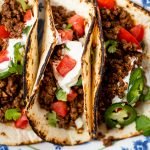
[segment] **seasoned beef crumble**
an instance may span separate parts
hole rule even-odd
[[[7,109],[14,108],[21,108],[19,109],[23,108],[24,104],[23,99],[23,89],[22,91],[23,87],[22,87],[23,85],[22,76],[20,75],[11,75],[11,76],[5,79],[1,80],[0,81],[0,122],[6,122],[5,118],[4,115],[5,117],[5,112]]]
[[[119,41],[117,39],[120,27],[123,27],[129,31],[135,25],[129,13],[124,10],[123,9],[123,8],[115,6],[114,10],[104,9],[106,8],[104,8],[100,10],[102,19],[102,23],[104,36],[104,41],[112,40],[116,40],[118,43],[117,51],[114,53],[110,53],[106,51],[106,55],[107,55],[105,64],[105,68],[102,80],[101,91],[100,95],[101,95],[99,103],[99,121],[101,122],[103,119],[104,113],[107,108],[112,104],[112,100],[117,94],[119,98],[123,98],[125,95],[124,96],[124,92],[128,87],[128,83],[126,83],[122,80],[128,75],[128,72],[132,69],[131,62],[131,58],[135,57],[139,59],[134,62],[134,63],[140,66],[142,58],[142,53],[137,52],[137,48],[135,44],[129,43],[128,44],[125,40]]]
[[[67,21],[69,20],[67,19],[75,15],[76,13],[74,11],[70,11],[68,12],[65,8],[61,6],[57,6],[56,8],[56,6],[52,6],[52,10],[55,26],[57,30],[65,29],[63,28],[67,27],[68,23]],[[77,40],[79,39],[78,35],[74,32],[73,40]]]
[[[22,7],[20,3],[15,0],[5,0],[4,4],[2,6],[2,10],[0,16],[1,16],[0,23],[5,26],[8,32],[10,32],[10,38],[16,38],[21,37],[22,31],[24,27],[24,16],[25,12],[24,12]]]
[[[59,45],[55,47],[54,52],[51,59],[48,64],[44,74],[44,78],[40,86],[40,96],[39,101],[41,108],[43,108],[51,112],[52,111],[51,107],[50,107],[52,103],[56,101],[56,97],[55,95],[57,87],[56,85],[56,81],[54,76],[52,67],[52,63],[60,60],[62,56],[62,48],[64,48],[64,45]],[[65,118],[58,116],[58,125],[61,129],[62,128],[68,129],[70,126],[75,127],[75,121],[78,117],[82,115],[83,111],[84,104],[83,91],[83,87],[82,87],[75,86],[71,88],[78,94],[78,95],[74,101],[70,102],[66,102],[67,104],[68,112],[66,117],[65,115]]]
[[[7,78],[0,80],[0,122],[5,122],[8,120],[5,120],[5,113],[7,109],[14,108],[18,108],[22,109],[24,105],[23,96],[23,80],[22,75],[12,75]],[[25,13],[20,3],[15,0],[5,0],[3,6],[2,4],[2,9],[0,13],[0,24],[5,26],[6,30],[9,32],[10,32],[9,38],[20,38],[22,34],[23,29],[25,25],[24,22],[24,17]],[[0,39],[0,51],[3,50],[7,50],[8,42],[8,40],[6,39]]]
[[[55,24],[55,27],[58,29],[63,29],[68,23],[67,24],[68,18],[69,18],[73,16],[74,14],[75,16],[75,12],[73,11],[68,12],[64,7],[60,6],[56,7],[57,6],[52,6],[52,11]]]
[[[52,103],[57,101],[55,95],[57,87],[55,78],[53,72],[52,63],[61,60],[63,56],[62,51],[62,50],[65,46],[63,43],[62,45],[58,45],[56,46],[49,62],[47,66],[44,74],[44,78],[40,86],[40,94],[39,102],[41,107],[51,112],[52,112],[51,105]],[[75,127],[75,120],[80,116],[82,116],[84,109],[83,110],[84,104],[83,91],[83,87],[79,87],[75,86],[71,88],[78,94],[78,95],[75,100],[74,100],[71,102],[68,101],[66,102],[68,110],[66,111],[68,112],[66,116],[64,118],[59,116],[57,116],[58,122],[57,120],[57,124],[60,128],[64,128],[67,129],[71,127]],[[61,6],[55,7],[57,6],[52,6],[53,17],[54,19],[56,30],[63,29],[67,26],[68,22],[67,24],[68,17],[69,18],[76,14],[75,13],[74,11],[69,12],[68,13],[66,9]],[[78,40],[78,37],[74,34],[73,40]]]

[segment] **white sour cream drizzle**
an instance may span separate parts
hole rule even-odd
[[[10,63],[11,59],[13,62],[14,58],[14,45],[19,42],[23,45],[25,45],[27,41],[28,37],[28,36],[36,20],[36,18],[34,17],[32,17],[31,20],[30,20],[25,23],[25,27],[30,26],[31,26],[30,30],[28,34],[28,35],[27,35],[23,33],[22,32],[22,36],[21,38],[17,38],[9,39],[8,42],[8,46],[6,50],[8,51],[8,54],[7,55],[9,59],[9,61],[5,61],[1,63],[0,64],[0,72],[4,72],[8,70]]]
[[[81,75],[81,60],[84,49],[81,42],[77,41],[68,41],[67,40],[66,45],[67,48],[65,48],[63,49],[63,53],[64,55],[68,55],[69,56],[75,60],[76,60],[76,65],[72,70],[67,73],[65,77],[63,77],[57,72],[56,68],[59,63],[60,62],[55,62],[55,64],[53,66],[54,75],[57,81],[59,86],[67,93],[71,92],[70,91],[70,88],[76,84],[80,75]],[[69,50],[67,49],[68,47],[69,49]]]
[[[124,92],[125,96],[123,98],[119,98],[117,94],[112,100],[112,103],[127,102],[127,97],[126,99],[127,91],[126,89]],[[131,69],[128,74],[123,80],[123,81],[125,84],[129,84],[129,82],[131,74],[132,69]],[[131,58],[131,64],[133,69],[134,63],[134,62],[138,59],[134,57]],[[118,84],[119,84],[119,83],[118,82]]]

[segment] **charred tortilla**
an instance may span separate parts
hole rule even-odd
[[[104,56],[106,55],[103,69],[100,72],[99,76],[102,80],[100,86],[97,90],[99,93],[98,97],[95,97],[95,109],[93,109],[95,112],[95,124],[96,128],[95,133],[104,136],[104,139],[108,140],[111,139],[113,140],[126,138],[138,135],[141,133],[148,134],[148,128],[141,126],[139,119],[142,123],[144,119],[148,121],[147,125],[150,124],[150,109],[150,104],[148,94],[148,89],[145,93],[145,89],[149,88],[150,84],[149,78],[150,64],[149,39],[150,27],[150,13],[139,6],[127,0],[115,0],[115,8],[109,5],[105,6],[101,3],[98,3],[101,8],[100,13],[98,7],[98,12],[101,16],[99,16],[99,26],[103,28],[103,32],[105,45],[105,53],[102,48]],[[137,37],[137,27],[141,29],[140,33]],[[144,43],[145,47],[141,47],[140,42]],[[141,72],[141,76],[137,76],[137,72]],[[144,28],[144,34],[142,33]],[[137,91],[137,87],[139,87]],[[135,91],[137,92],[135,95]],[[144,95],[143,97],[140,95]]]
[[[90,131],[91,133],[91,106],[90,96],[91,88],[90,90],[91,83],[90,79],[91,74],[90,51],[92,40],[92,32],[94,24],[94,8],[92,4],[87,2],[83,2],[78,0],[69,1],[65,0],[53,0],[51,1],[46,1],[45,10],[46,10],[45,17],[45,27],[43,41],[41,62],[40,63],[40,67],[34,89],[35,93],[31,98],[31,102],[28,107],[28,117],[33,128],[36,133],[42,138],[47,141],[52,142],[59,144],[66,145],[72,145],[82,143],[90,140],[91,138]],[[77,65],[81,66],[81,72],[76,75],[76,71],[69,77],[75,76],[74,81],[70,81],[66,86],[64,79],[75,69]],[[67,21],[73,19],[79,18],[80,22],[79,28],[77,29],[75,24],[69,25]],[[80,59],[77,61],[78,58],[75,58],[76,54],[71,54],[72,50],[78,46],[76,50],[83,50],[83,54],[81,51],[78,52]],[[64,66],[64,62],[67,66],[67,70],[65,67],[65,71],[59,66]],[[82,76],[82,83],[78,84],[78,80]],[[67,37],[64,35],[64,31],[67,32]],[[74,109],[80,108],[78,112]],[[71,111],[75,111],[73,115]],[[68,92],[73,91],[73,94]],[[66,63],[69,62],[69,65]],[[56,73],[59,72],[59,75]],[[80,87],[75,86],[79,85]],[[83,45],[83,49],[81,48]],[[56,64],[56,68],[54,64]],[[58,105],[60,106],[58,109]]]
[[[23,110],[25,107],[25,99],[31,95],[33,86],[35,80],[38,64],[38,58],[37,35],[37,25],[38,3],[37,1],[29,0],[27,4],[25,1],[14,0],[12,1],[6,1],[0,0],[1,16],[1,20],[0,27],[1,33],[0,38],[1,36],[0,48],[1,46],[0,53],[0,86],[1,84],[0,91],[0,144],[11,145],[15,145],[36,143],[42,141],[32,130],[28,123],[28,121]],[[21,125],[23,120],[25,118],[24,126]]]

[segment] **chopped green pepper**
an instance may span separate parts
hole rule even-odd
[[[14,61],[11,60],[10,65],[9,63],[9,68],[6,70],[8,71],[0,72],[0,79],[3,79],[11,75],[12,74],[16,73],[17,74],[22,74],[23,70],[23,62],[24,54],[24,49],[23,50],[23,51],[21,51],[24,46],[25,45],[23,45],[19,42],[15,44],[14,47]]]
[[[144,87],[144,78],[142,77],[136,80],[135,81],[131,88],[129,90],[127,95],[127,99],[129,104],[133,104],[137,102],[139,99],[143,91]]]
[[[105,121],[108,126],[108,127],[112,128],[117,127],[117,125],[121,127],[125,126],[131,123],[136,119],[137,115],[137,114],[134,108],[129,105],[128,105],[124,103],[114,103],[116,104],[112,104],[106,111],[104,117],[105,117]]]

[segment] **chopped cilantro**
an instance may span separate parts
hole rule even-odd
[[[5,115],[5,119],[10,121],[14,120],[14,121],[18,120],[21,116],[21,113],[19,109],[8,109],[7,111],[6,109]]]
[[[48,123],[52,126],[56,127],[57,121],[56,112],[52,111],[52,113],[49,112],[47,115],[48,119]]]
[[[62,90],[63,89],[58,89],[56,92],[56,96],[57,100],[66,101],[67,101],[67,93]]]
[[[66,29],[71,29],[72,28],[72,24],[68,24],[65,28]]]
[[[24,28],[23,31],[24,34],[28,35],[29,32],[31,28],[31,26],[28,26]]]
[[[142,131],[144,135],[149,136],[150,134],[150,118],[146,117],[148,116],[141,115],[141,116],[137,118],[136,123],[136,129],[141,132]]]
[[[111,40],[109,40],[105,42],[105,44],[106,48],[109,53],[115,53],[117,51],[117,47],[118,45],[117,41]]]
[[[31,7],[24,1],[26,0],[17,0],[17,3],[18,1],[21,5],[24,11],[25,11]]]

